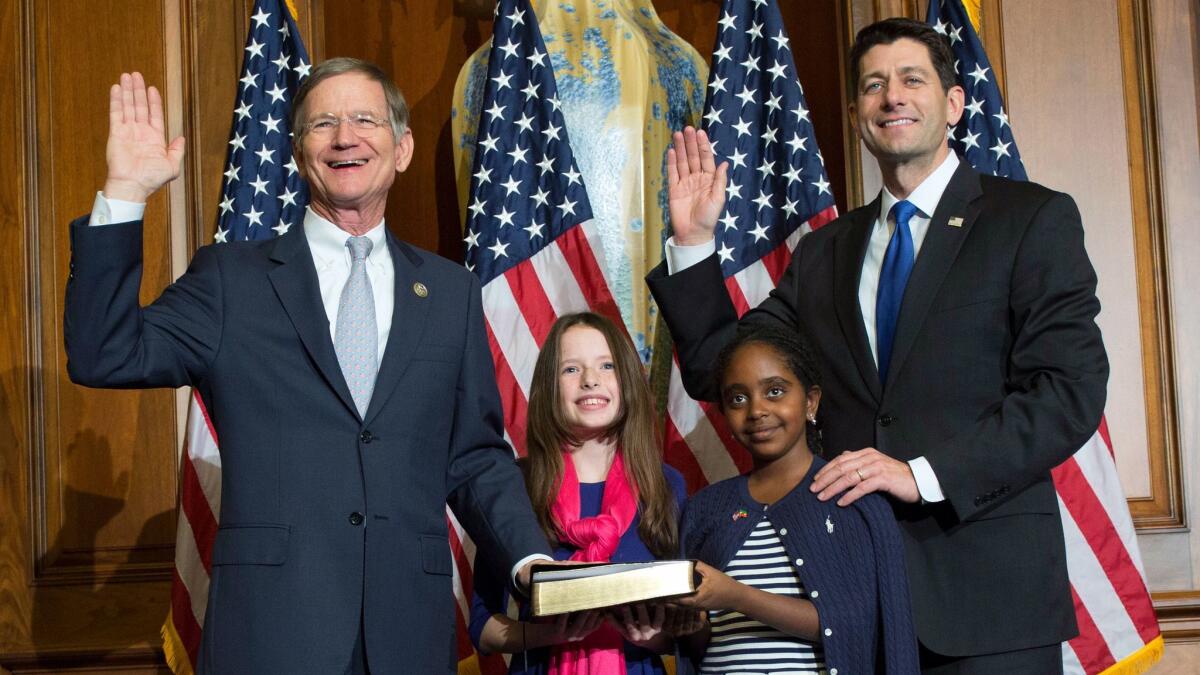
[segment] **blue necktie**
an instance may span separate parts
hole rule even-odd
[[[910,218],[918,211],[912,203],[902,200],[894,205],[891,212],[895,222],[895,229],[886,250],[878,286],[876,308],[876,342],[878,358],[878,369],[881,383],[885,383],[888,370],[897,321],[906,285],[914,264],[914,246],[909,225]]]
[[[352,262],[350,275],[341,293],[335,332],[335,351],[344,376],[360,415],[365,417],[373,391],[376,376],[378,353],[378,333],[372,289],[366,271],[366,259],[372,248],[372,242],[365,236],[349,237],[346,242],[351,254]]]

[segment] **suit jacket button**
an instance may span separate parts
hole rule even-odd
[[[880,426],[886,427],[890,425],[895,421],[895,417],[889,414],[882,414],[878,419]]]
[[[982,504],[984,502],[984,498],[982,497],[977,496],[974,500],[974,505],[978,506]]]
[[[371,443],[375,438],[369,430],[364,430],[360,435],[360,439],[362,443],[367,444]]]
[[[355,526],[358,526],[362,524],[364,520],[364,515],[358,512],[354,512],[350,514],[348,519],[351,524]]]

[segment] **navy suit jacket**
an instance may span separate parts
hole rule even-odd
[[[1086,253],[1079,213],[1070,197],[1035,184],[981,176],[963,162],[955,172],[936,209],[901,303],[886,385],[881,384],[859,308],[858,284],[870,232],[879,213],[879,199],[802,238],[778,287],[741,321],[770,323],[805,331],[822,358],[823,392],[820,410],[827,456],[871,446],[901,461],[926,456],[948,499],[934,505],[894,505],[905,544],[918,638],[936,653],[957,656],[997,653],[1056,643],[1076,635],[1058,505],[1049,470],[1069,457],[1096,431],[1105,401],[1108,363],[1095,318],[1099,310],[1095,274]],[[726,292],[715,257],[668,277],[663,264],[647,277],[677,346],[685,386],[695,398],[715,400],[714,356],[734,335],[738,319]]]
[[[219,440],[224,478],[199,670],[211,673],[340,673],[347,667],[362,622],[369,664],[375,672],[454,672],[455,623],[446,502],[481,549],[506,571],[525,555],[549,551],[531,510],[512,454],[502,435],[502,412],[485,334],[477,279],[462,267],[387,236],[396,276],[393,323],[368,412],[360,418],[338,365],[308,243],[300,227],[269,241],[229,243],[198,249],[187,272],[147,308],[138,304],[142,267],[141,222],[89,227],[84,217],[71,224],[72,260],[63,324],[72,381],[93,387],[195,387],[201,392]],[[423,297],[414,290],[419,281],[428,291]]]

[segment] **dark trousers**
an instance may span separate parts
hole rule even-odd
[[[922,646],[920,650],[921,671],[923,675],[1059,675],[1063,673],[1061,644],[1055,644],[1046,646],[995,654],[961,657],[952,657],[934,653]]]

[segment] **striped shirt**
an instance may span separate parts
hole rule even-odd
[[[825,675],[823,652],[820,645],[786,634],[738,612],[721,610],[710,612],[711,637],[700,667],[701,673],[711,674],[738,673],[742,675],[766,674],[777,675]],[[799,598],[808,598],[771,521],[764,516],[723,571],[736,581],[768,592]]]

